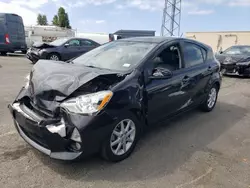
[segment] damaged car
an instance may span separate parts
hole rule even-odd
[[[9,106],[10,111],[13,118],[15,127],[22,138],[33,147],[52,158],[63,160],[75,160],[99,152],[104,159],[114,162],[118,162],[130,156],[146,127],[154,125],[179,114],[198,107],[206,112],[212,111],[215,107],[221,83],[220,67],[219,63],[215,58],[211,48],[205,44],[189,39],[169,37],[136,37],[134,38],[122,39],[107,43],[84,54],[67,63],[60,61],[39,60],[33,67],[24,85],[14,101]]]
[[[31,48],[27,51],[26,56],[34,65],[39,59],[46,59],[58,61],[66,61],[81,55],[99,46],[100,46],[100,44],[92,40],[84,38],[75,38],[69,37],[71,38],[61,38],[49,43],[37,43],[33,44]]]
[[[216,57],[219,61],[221,64],[221,73],[225,75],[229,75],[246,76],[250,76],[250,45],[236,45],[228,48],[224,51],[220,51],[219,54],[216,55]]]

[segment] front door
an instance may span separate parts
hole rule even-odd
[[[165,79],[152,79],[146,84],[147,100],[148,101],[147,106],[147,112],[148,120],[150,124],[163,120],[167,117],[175,113],[189,105],[189,101],[190,97],[189,91],[190,81],[185,79],[186,72],[183,67],[179,43],[175,43],[177,44],[172,44],[163,49],[157,56],[153,58],[152,62],[154,65],[152,69],[160,66],[172,71],[172,77]]]
[[[64,60],[68,60],[75,57],[79,56],[81,53],[81,45],[80,40],[76,39],[72,39],[67,42],[68,45],[64,47],[63,53],[64,59]]]

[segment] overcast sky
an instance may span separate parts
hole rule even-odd
[[[69,14],[70,22],[72,27],[77,29],[82,32],[114,32],[120,29],[141,29],[156,30],[159,35],[162,19],[162,12],[164,4],[164,0],[0,0],[0,12],[9,12],[16,13],[22,16],[24,21],[25,25],[36,24],[36,18],[38,13],[46,14],[49,22],[51,22],[53,16],[57,11],[58,7],[63,6]],[[250,0],[183,0],[182,7],[181,32],[194,31],[207,31],[230,30],[250,30]]]

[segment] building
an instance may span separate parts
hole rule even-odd
[[[213,48],[214,52],[217,52],[221,50],[224,50],[229,47],[233,45],[250,45],[250,31],[216,31],[212,32],[186,32],[185,36],[186,38],[190,38],[204,43],[211,46]]]

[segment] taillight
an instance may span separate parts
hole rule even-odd
[[[7,34],[5,34],[5,43],[8,44],[10,43],[9,35]]]

